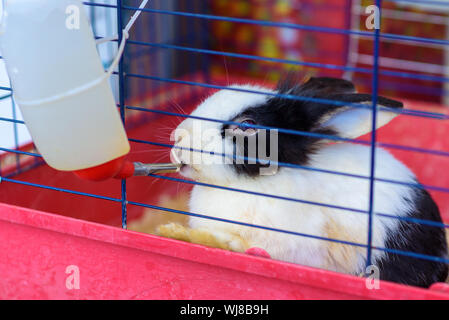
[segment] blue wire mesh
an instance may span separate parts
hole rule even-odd
[[[127,120],[127,112],[137,112],[142,115],[141,120],[148,121],[153,116],[161,115],[188,118],[232,124],[234,122],[191,116],[169,110],[162,110],[150,101],[144,106],[132,106],[127,102],[144,93],[152,95],[161,87],[177,84],[197,88],[224,89],[263,94],[268,93],[238,88],[230,88],[212,83],[210,72],[211,58],[216,57],[239,59],[335,71],[367,74],[371,76],[372,102],[370,106],[355,103],[350,105],[361,108],[369,108],[373,111],[372,128],[376,123],[378,93],[382,84],[400,84],[401,79],[414,79],[439,83],[449,82],[449,77],[400,71],[382,70],[379,63],[381,40],[405,41],[414,44],[430,44],[444,48],[449,45],[449,40],[444,40],[384,33],[379,30],[373,32],[345,29],[291,23],[249,19],[214,15],[209,12],[209,1],[159,1],[153,0],[149,8],[142,9],[142,14],[134,27],[115,76],[118,82],[118,105],[122,119],[128,129],[133,125],[132,120]],[[387,212],[374,212],[374,185],[376,181],[397,184],[449,193],[449,188],[438,186],[411,183],[389,179],[383,179],[375,177],[375,158],[376,146],[406,151],[413,153],[425,153],[449,158],[449,152],[445,151],[399,145],[390,143],[382,143],[377,140],[376,131],[372,131],[370,140],[346,139],[330,135],[314,134],[299,131],[253,125],[247,125],[254,128],[273,129],[290,134],[310,136],[369,145],[371,149],[370,174],[366,176],[326,170],[306,166],[277,162],[276,165],[303,170],[309,170],[369,180],[370,186],[368,211],[338,206],[331,203],[323,203],[197,182],[168,176],[150,175],[152,179],[160,179],[250,194],[256,197],[269,197],[286,201],[292,201],[342,210],[347,214],[364,214],[368,216],[368,244],[363,244],[300,233],[203,215],[199,213],[179,210],[127,200],[127,185],[125,180],[121,180],[121,197],[117,198],[54,187],[13,179],[20,172],[15,172],[7,176],[1,176],[1,181],[121,203],[122,227],[127,229],[127,206],[137,206],[242,225],[267,230],[365,248],[367,265],[371,265],[372,250],[378,250],[417,258],[449,263],[449,259],[372,246],[372,226],[373,216],[377,216],[440,228],[449,228],[448,224],[407,217],[399,217]],[[340,35],[345,37],[356,36],[371,40],[374,46],[373,53],[374,60],[372,68],[364,68],[345,65],[303,61],[208,49],[211,36],[208,25],[210,21],[247,24],[267,28],[283,28],[311,32]],[[140,1],[117,0],[116,5],[92,1],[83,3],[91,9],[93,19],[95,8],[111,9],[115,11],[117,21],[118,43],[121,39],[121,30]],[[0,151],[8,152],[16,155],[16,168],[20,171],[20,156],[30,156],[39,159],[34,163],[35,167],[43,162],[39,153],[20,150],[17,137],[17,126],[25,124],[13,112],[13,119],[0,117],[0,121],[10,122],[14,125],[15,139],[15,149],[0,147]],[[401,110],[397,112],[410,116],[443,120],[448,120],[449,116],[443,113],[417,110]],[[337,105],[349,105],[345,102],[322,99],[300,97],[284,94],[271,94],[288,99],[305,100]],[[445,91],[403,85],[403,91],[417,90],[437,96],[446,95]],[[131,142],[151,145],[171,149],[174,145],[129,138]],[[202,80],[185,80],[185,76],[197,73],[201,72]],[[397,79],[384,82],[380,83],[379,76],[389,76]],[[155,32],[143,32],[142,30],[159,30],[170,30],[162,35]],[[432,1],[424,1],[428,4],[448,5],[448,2]],[[423,3],[423,1],[390,0],[387,2],[398,2]],[[0,90],[8,91],[7,97],[11,95],[11,88],[1,86]],[[381,9],[382,0],[375,0],[375,4]],[[205,152],[190,148],[194,152]],[[96,34],[97,39],[104,36]],[[248,160],[252,158],[242,157]]]

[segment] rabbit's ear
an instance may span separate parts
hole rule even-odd
[[[343,107],[337,107],[322,116],[317,129],[322,130],[324,129],[334,131],[338,136],[351,139],[356,138],[372,131],[372,95],[366,94],[336,94],[325,98],[337,101],[341,101],[359,105]],[[403,103],[379,96],[377,105],[376,130],[389,122],[399,114],[398,110],[403,108]]]
[[[323,77],[312,77],[301,84],[301,91],[306,92],[312,91],[315,95],[340,94],[345,93],[349,94],[357,92],[353,83],[347,80],[337,78]]]
[[[290,72],[279,81],[277,89],[279,93],[288,94],[292,94],[302,96],[319,96],[331,94],[339,94],[346,93],[350,94],[356,92],[354,84],[347,80],[337,78],[323,77],[306,77],[302,82],[298,82],[299,76],[296,72]]]

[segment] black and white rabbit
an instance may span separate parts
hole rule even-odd
[[[241,164],[234,159],[224,164],[214,161],[223,154],[223,150],[244,150],[248,141],[228,137],[224,132],[229,129],[237,136],[258,136],[261,130],[243,126],[253,124],[349,138],[356,138],[371,131],[371,109],[295,100],[268,95],[224,89],[215,93],[198,106],[191,115],[178,126],[175,135],[175,146],[172,150],[173,159],[184,164],[181,174],[196,181],[243,190],[367,211],[369,207],[369,180],[324,172],[281,166],[269,174],[260,174],[260,169],[267,167],[266,163],[250,163],[248,158]],[[220,189],[196,184],[191,193],[189,206],[192,213],[306,234],[367,245],[368,215],[336,208]],[[272,258],[294,263],[357,275],[365,272],[367,248],[196,217],[189,217],[188,228],[173,224],[161,226],[158,231],[163,235],[243,252],[252,247],[258,247],[267,251]],[[345,142],[337,143],[322,138],[278,132],[278,161],[326,170],[365,176],[370,176],[370,146]],[[372,244],[376,247],[412,252],[444,258],[448,256],[444,229],[376,215],[373,219]],[[392,215],[396,217],[410,217],[438,222],[442,222],[437,206],[426,190],[407,185],[376,181],[374,192],[374,212]],[[373,249],[372,262],[379,268],[381,279],[412,285],[426,287],[437,281],[444,281],[448,273],[448,266],[443,263]],[[364,104],[371,105],[372,95],[357,93],[353,84],[345,80],[330,78],[312,78],[299,84],[290,76],[280,82],[276,90],[250,85],[236,85],[230,87],[242,89]],[[416,178],[410,170],[384,149],[376,148],[376,177],[416,184]],[[386,124],[398,114],[382,108],[378,111],[377,128]],[[402,108],[402,103],[379,96],[379,107]],[[243,123],[241,126],[199,119],[208,118]],[[201,161],[192,160],[196,153],[201,155]]]

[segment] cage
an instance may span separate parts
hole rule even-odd
[[[261,83],[271,86],[285,71],[294,70],[309,75],[324,75],[352,79],[359,89],[401,98],[407,109],[390,125],[379,130],[373,142],[368,135],[361,139],[385,148],[411,168],[438,204],[447,230],[449,221],[449,176],[444,169],[448,164],[449,146],[445,136],[449,131],[447,107],[449,10],[449,3],[438,1],[436,9],[417,1],[383,1],[382,31],[366,31],[364,9],[369,1],[331,0],[200,1],[152,0],[136,22],[119,68],[111,80],[125,124],[132,150],[129,156],[132,161],[151,162],[168,161],[171,144],[169,132],[207,95],[232,83]],[[192,183],[175,175],[138,177],[123,181],[86,182],[69,173],[55,171],[46,165],[30,140],[13,99],[9,83],[6,79],[1,85],[2,97],[0,124],[4,145],[0,146],[0,260],[0,294],[1,298],[157,299],[449,299],[449,284],[437,283],[425,289],[381,281],[380,288],[368,289],[365,278],[223,250],[161,237],[154,234],[156,226],[169,221],[184,221],[189,214],[187,199]],[[104,38],[119,32],[141,1],[84,1],[96,38]],[[99,45],[99,51],[106,67],[114,56],[116,43]],[[68,286],[67,280],[74,270],[79,273],[78,287]],[[412,20],[413,28],[405,27]]]

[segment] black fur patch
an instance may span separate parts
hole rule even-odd
[[[428,287],[432,284],[440,281],[444,282],[448,275],[448,265],[444,263],[438,262],[397,254],[387,252],[384,258],[377,263],[380,273],[380,279],[404,284],[422,287]],[[385,246],[386,248],[410,252],[443,258],[448,258],[447,254],[448,250],[445,235],[445,230],[442,228],[414,223],[401,220],[399,223],[398,230],[393,231],[388,237]],[[415,195],[413,201],[416,209],[410,213],[409,217],[437,222],[442,222],[438,207],[437,206],[427,191],[423,189],[416,189]]]
[[[341,106],[311,101],[296,100],[277,97],[269,98],[265,104],[249,107],[230,121],[240,118],[250,118],[258,125],[328,135],[338,135],[332,129],[319,127],[319,122],[324,116],[345,107]],[[368,94],[356,94],[354,85],[350,82],[342,79],[328,78],[311,78],[304,83],[298,83],[293,74],[289,74],[287,78],[279,82],[277,89],[279,93],[304,97],[315,98],[353,103],[370,102],[373,97]],[[314,137],[278,132],[278,161],[281,162],[302,165],[306,165],[311,157],[319,148],[321,139]],[[253,176],[259,175],[260,169],[263,165],[259,163],[252,164],[246,161],[242,164],[237,164],[235,160],[233,166],[238,173]],[[403,103],[381,97],[379,97],[379,103],[387,107],[401,108]],[[244,156],[248,157],[248,148],[246,144],[235,149],[243,149]],[[229,126],[224,125],[222,129],[226,130]],[[268,151],[269,150],[268,141],[266,141]]]

